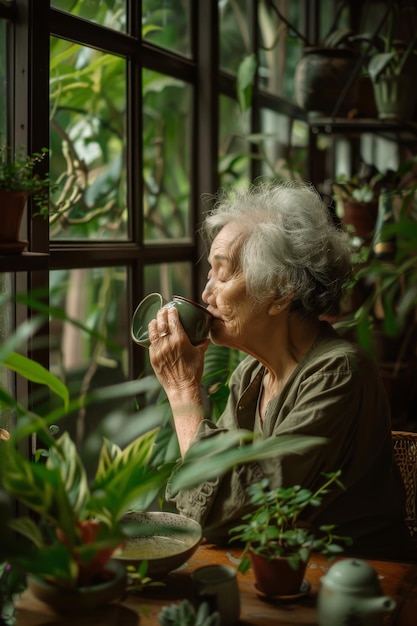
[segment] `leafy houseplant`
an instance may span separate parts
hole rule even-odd
[[[287,488],[270,489],[269,481],[265,479],[248,487],[248,492],[253,510],[242,518],[243,523],[231,529],[232,540],[239,540],[245,544],[238,570],[244,573],[253,566],[257,587],[268,595],[284,595],[296,593],[300,588],[305,569],[311,552],[315,551],[328,556],[330,559],[344,550],[338,542],[349,544],[351,539],[334,535],[334,525],[321,526],[317,535],[299,518],[308,507],[319,507],[331,484],[336,483],[339,487],[344,488],[339,479],[341,471],[328,474],[324,474],[326,481],[314,492],[299,485]],[[269,571],[268,564],[275,568],[278,563],[280,567],[283,562],[286,572],[282,578],[283,590],[279,590],[280,582]],[[268,571],[263,575],[265,563]],[[291,570],[297,573],[295,577],[291,574]]]
[[[50,187],[50,182],[49,175],[41,176],[36,172],[37,167],[44,159],[48,153],[48,149],[42,148],[41,152],[37,152],[31,155],[25,155],[23,148],[12,158],[10,156],[10,151],[5,146],[0,151],[0,191],[18,191],[26,193],[28,195],[34,195],[36,203],[42,206],[47,202],[47,193]]]
[[[24,210],[28,196],[33,196],[35,204],[42,211],[48,210],[49,200],[49,191],[51,187],[49,175],[42,176],[36,172],[37,168],[46,156],[48,150],[44,147],[41,152],[30,155],[25,155],[23,148],[13,157],[7,147],[2,147],[0,151],[0,200],[2,227],[0,234],[0,246],[4,252],[20,252],[25,248],[25,243],[19,241],[19,232]]]
[[[341,173],[332,184],[333,193],[338,204],[338,211],[342,216],[342,222],[352,230],[352,235],[360,238],[363,244],[369,242],[377,220],[379,195],[383,187],[391,184],[394,174],[390,169],[384,173],[380,172],[372,165],[362,162],[358,171],[349,177]]]
[[[417,99],[415,91],[411,85],[417,68],[417,32],[414,27],[414,33],[408,43],[395,38],[397,25],[400,17],[398,4],[392,1],[388,16],[388,20],[386,36],[382,38],[378,37],[373,40],[377,49],[376,53],[372,55],[368,64],[368,70],[374,89],[375,98],[379,119],[398,119],[402,121],[407,121],[414,111]],[[414,8],[414,13],[403,16],[409,27],[415,12]]]
[[[27,554],[22,555],[21,565],[26,571],[54,581],[64,587],[89,586],[104,575],[107,563],[115,549],[123,543],[124,537],[120,520],[131,504],[146,492],[156,491],[169,474],[169,466],[154,471],[149,462],[157,430],[153,430],[139,437],[123,450],[105,439],[100,453],[97,472],[89,485],[82,462],[68,433],[64,433],[49,449],[46,462],[31,462],[18,451],[12,440],[2,446],[2,480],[5,490],[39,516],[38,522],[28,516],[11,520],[9,527],[33,543],[33,549]]]
[[[13,411],[17,419],[13,432],[0,440],[0,564],[3,575],[0,584],[9,596],[21,591],[34,576],[41,581],[42,589],[50,582],[55,589],[64,589],[74,606],[86,596],[85,589],[92,587],[97,589],[116,573],[116,590],[120,597],[126,585],[126,573],[123,566],[118,567],[111,559],[112,554],[123,542],[129,532],[129,525],[122,523],[122,517],[131,507],[146,508],[169,476],[172,468],[172,461],[157,462],[154,458],[154,446],[159,432],[158,411],[154,411],[151,422],[146,417],[139,428],[140,434],[122,448],[99,434],[95,436],[94,447],[101,444],[96,471],[92,479],[88,478],[86,467],[74,443],[66,432],[56,440],[52,434],[57,421],[81,406],[80,400],[69,401],[69,390],[57,377],[37,363],[14,351],[34,328],[34,320],[20,326],[13,337],[0,346],[0,364],[38,385],[45,385],[62,403],[49,412],[41,414],[29,410],[9,395],[8,390],[0,385],[0,409]],[[136,381],[107,388],[93,393],[96,399],[124,398],[146,391],[150,381]],[[44,446],[33,459],[26,457],[22,443],[35,433]],[[14,499],[24,507],[21,516],[13,515],[12,503]],[[111,591],[106,589],[105,596],[98,596],[98,601],[102,603],[112,600]],[[80,588],[84,589],[82,596],[74,596]],[[86,406],[94,397],[85,396]],[[125,415],[119,414],[120,423]]]

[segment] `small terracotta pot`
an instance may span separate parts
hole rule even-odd
[[[19,235],[20,227],[27,198],[27,192],[11,191],[0,191],[0,213],[1,217],[0,238],[0,242],[14,242],[19,240]]]
[[[256,582],[257,589],[268,596],[285,596],[294,595],[298,593],[301,587],[306,569],[307,563],[301,562],[297,570],[292,569],[286,557],[278,557],[270,561],[264,557],[255,553],[249,553]]]
[[[21,254],[27,245],[27,241],[19,241],[20,228],[28,195],[26,192],[14,191],[0,191],[0,255]]]
[[[378,200],[370,202],[344,202],[343,207],[343,214],[342,222],[346,225],[353,225],[356,235],[366,240],[371,237],[376,223],[378,212]]]

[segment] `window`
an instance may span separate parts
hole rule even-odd
[[[29,253],[17,262],[9,258],[7,268],[20,271],[0,274],[2,293],[9,291],[15,277],[17,291],[47,290],[49,304],[64,309],[75,324],[53,319],[46,329],[47,351],[36,342],[29,346],[32,355],[68,382],[73,394],[83,394],[88,387],[139,376],[149,371],[146,350],[135,345],[130,339],[130,321],[137,304],[148,292],[160,291],[167,300],[176,293],[199,300],[206,269],[198,229],[206,206],[201,197],[215,192],[218,187],[250,181],[257,177],[301,177],[305,174],[307,131],[299,110],[292,102],[292,75],[302,47],[269,2],[262,0],[194,0],[118,0],[95,2],[76,0],[18,0],[20,15],[31,15],[31,21],[16,20],[16,5],[10,5],[0,21],[0,106],[0,133],[16,144],[20,138],[31,152],[47,146],[50,177],[55,186],[51,196],[51,213],[46,219],[36,214],[36,208],[29,201],[25,229]],[[237,100],[236,81],[242,61],[248,55],[257,55],[258,69],[249,106],[243,110]],[[288,3],[288,18],[301,30],[304,0]],[[6,29],[12,31],[20,54],[17,60],[6,49]],[[81,439],[88,426],[88,419],[76,415],[73,425]],[[14,83],[8,83],[6,69],[16,62]],[[46,254],[42,264],[32,255]],[[83,326],[93,331],[90,337],[83,332]]]

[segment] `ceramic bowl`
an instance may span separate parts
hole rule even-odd
[[[122,550],[115,558],[127,565],[133,565],[136,569],[141,562],[146,560],[148,564],[147,574],[151,577],[162,577],[184,564],[187,560],[197,549],[202,539],[202,529],[199,523],[180,514],[165,512],[130,512],[123,518],[123,522],[128,524],[130,537]]]
[[[144,347],[149,347],[150,343],[148,335],[148,325],[151,320],[155,318],[158,310],[164,306],[169,307],[175,307],[178,311],[180,321],[190,340],[193,345],[197,345],[205,340],[209,333],[213,317],[205,307],[182,296],[174,295],[171,301],[167,302],[160,293],[151,293],[140,302],[133,315],[131,326],[131,335],[134,342]]]

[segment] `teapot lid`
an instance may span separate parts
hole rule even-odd
[[[352,591],[361,592],[366,591],[370,592],[381,593],[378,575],[371,565],[364,560],[352,558],[353,559],[343,559],[331,566],[327,573],[323,578],[325,585],[333,588],[343,589],[347,591]]]

